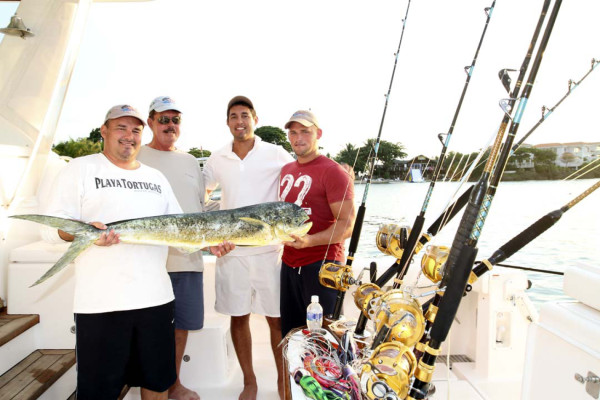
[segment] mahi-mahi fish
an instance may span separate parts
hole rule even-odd
[[[118,221],[106,224],[108,230],[101,230],[81,221],[43,215],[14,215],[10,217],[44,224],[71,234],[76,237],[65,254],[41,277],[31,287],[41,283],[61,270],[97,240],[103,232],[113,230],[120,235],[120,241],[124,243],[172,246],[186,253],[192,253],[208,246],[213,246],[228,240],[238,246],[263,246],[294,240],[290,235],[304,236],[312,226],[311,222],[305,223],[308,219],[306,212],[296,204],[284,202],[270,202],[240,208],[200,213],[173,214]]]

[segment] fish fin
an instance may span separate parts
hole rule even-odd
[[[43,275],[34,283],[30,287],[35,286],[43,282],[47,279],[51,277],[60,271],[69,264],[81,253],[93,244],[96,238],[84,237],[80,237],[75,239],[62,257]]]
[[[14,215],[9,218],[13,218],[31,221],[50,226],[76,236],[85,233],[99,231],[97,228],[83,222],[75,220],[43,215],[29,214],[25,215]]]
[[[187,255],[194,253],[201,250],[204,247],[175,247],[177,250]]]
[[[271,226],[268,224],[260,220],[254,218],[248,217],[240,217],[238,218],[244,221],[253,225],[263,226],[264,228],[271,229]]]

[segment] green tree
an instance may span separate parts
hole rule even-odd
[[[345,163],[351,166],[355,165],[356,155],[359,149],[357,149],[352,143],[347,143],[345,148],[340,151],[333,159],[337,162],[341,164],[341,163]],[[362,170],[362,168],[358,168],[356,165],[356,170]]]
[[[287,136],[283,130],[277,127],[271,126],[263,126],[256,129],[254,133],[261,138],[265,142],[271,143],[282,146],[285,150],[290,153],[294,152],[290,144],[287,139]]]
[[[103,141],[102,140],[101,132],[100,128],[94,128],[90,133],[88,139],[95,143]]]
[[[560,156],[561,161],[565,163],[565,167],[568,167],[570,163],[574,162],[577,158],[574,153],[569,152],[565,152]]]
[[[385,140],[381,140],[379,144],[379,149],[377,153],[377,158],[381,164],[376,167],[377,168],[378,176],[381,176],[387,179],[395,175],[394,170],[395,167],[394,160],[405,158],[407,154],[403,151],[404,149],[403,144],[389,142]],[[365,144],[363,151],[369,149],[373,148],[376,142],[375,139],[369,139]]]
[[[193,147],[187,152],[197,158],[204,157],[209,157],[211,154],[211,152],[207,150],[201,149],[199,149],[195,147]]]
[[[334,158],[338,163],[346,163],[354,168],[357,174],[364,173],[369,173],[370,161],[374,156],[374,151],[375,139],[368,139],[361,148],[356,148],[353,144],[347,143],[345,148],[340,151]],[[394,170],[394,160],[406,157],[403,146],[399,143],[394,143],[383,140],[380,140],[379,149],[377,155],[377,161],[374,175],[378,177],[386,177],[388,178],[398,174]]]
[[[52,150],[56,153],[61,156],[66,156],[70,157],[75,158],[87,155],[98,153],[102,151],[102,144],[98,142],[94,142],[87,138],[81,138],[76,140],[70,138],[68,141],[60,142],[54,146],[53,146]]]
[[[556,154],[553,150],[549,149],[543,149],[531,148],[527,149],[534,155],[534,162],[536,166],[546,166],[553,165],[556,159]]]
[[[530,149],[521,147],[519,147],[511,156],[509,160],[509,164],[516,168],[531,160],[533,158],[533,154]]]

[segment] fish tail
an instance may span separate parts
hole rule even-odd
[[[36,222],[42,224],[61,230],[75,236],[86,234],[93,233],[99,230],[91,225],[76,220],[50,216],[31,214],[24,215],[14,215],[9,217],[19,219]]]
[[[35,286],[43,282],[47,279],[51,277],[60,271],[69,264],[81,253],[93,244],[96,238],[88,237],[84,236],[82,237],[76,237],[75,239],[62,257],[43,275],[34,283],[30,287]]]
[[[36,222],[42,224],[61,230],[75,236],[75,238],[65,254],[41,277],[34,283],[30,287],[36,286],[57,273],[69,264],[81,253],[93,244],[99,238],[101,231],[93,226],[76,220],[42,215],[29,214],[27,215],[14,215],[9,217],[12,218]]]

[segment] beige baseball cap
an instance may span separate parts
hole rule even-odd
[[[292,122],[297,122],[301,124],[306,127],[309,127],[313,125],[319,128],[319,124],[317,119],[315,115],[311,111],[305,110],[299,110],[294,113],[289,120],[285,125],[285,129],[288,129]]]
[[[252,101],[248,98],[244,96],[239,95],[232,98],[229,102],[227,108],[227,117],[229,117],[229,112],[231,108],[235,105],[241,104],[246,106],[252,110],[254,110],[254,107]]]
[[[109,109],[104,120],[104,124],[106,121],[126,116],[136,117],[144,126],[146,125],[140,113],[133,106],[127,105],[116,105]]]

